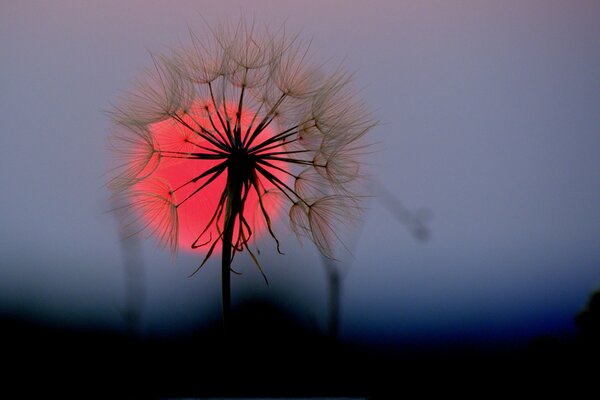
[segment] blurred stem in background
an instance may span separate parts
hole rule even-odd
[[[414,212],[405,207],[396,195],[387,188],[384,184],[377,180],[372,180],[372,193],[374,193],[374,198],[396,218],[398,222],[406,228],[416,240],[423,242],[427,241],[430,236],[430,232],[425,224],[429,217],[428,213],[424,212]],[[328,294],[328,306],[329,310],[327,331],[330,337],[336,339],[339,337],[339,332],[341,309],[342,283],[348,271],[348,268],[343,268],[344,263],[323,256],[322,259],[327,278]]]
[[[338,338],[341,310],[341,297],[342,281],[346,274],[347,269],[342,271],[341,262],[324,257],[322,257],[324,267],[327,275],[329,316],[328,317],[328,333],[331,338]]]
[[[141,258],[141,249],[140,242],[138,237],[129,237],[124,239],[121,243],[122,252],[124,261],[124,267],[126,286],[126,302],[124,315],[128,333],[132,336],[139,336],[141,333],[141,318],[145,293],[145,278],[144,269]]]
[[[430,232],[425,223],[430,219],[429,212],[420,210],[421,211],[414,212],[405,207],[398,197],[393,193],[382,183],[376,180],[373,183],[373,187],[375,195],[375,199],[391,213],[392,213],[399,223],[405,227],[413,236],[416,240],[424,242],[428,240],[430,236]]]
[[[123,312],[127,332],[129,336],[134,337],[141,335],[141,318],[145,295],[145,270],[142,258],[141,244],[139,236],[133,233],[131,224],[127,222],[127,218],[122,215],[122,211],[127,209],[127,205],[123,204],[116,200],[113,200],[114,215],[117,221],[118,227],[119,242],[123,261],[125,284],[125,306]]]

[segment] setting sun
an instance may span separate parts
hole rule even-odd
[[[149,130],[155,142],[154,147],[161,150],[153,154],[153,158],[139,175],[152,174],[151,179],[144,179],[135,185],[135,191],[141,193],[152,193],[162,199],[170,199],[177,207],[178,220],[177,233],[179,249],[206,252],[214,240],[220,236],[218,226],[222,226],[225,213],[215,214],[226,188],[228,168],[218,168],[224,159],[216,156],[222,152],[216,144],[198,135],[195,131],[201,129],[215,133],[215,137],[224,136],[214,124],[221,124],[212,104],[196,101],[183,119],[183,123],[172,120],[159,121],[149,126]],[[260,208],[259,199],[256,190],[248,190],[244,211],[244,218],[251,227],[251,235],[260,235],[266,228]],[[267,195],[274,186],[270,180],[257,178],[263,191],[262,202],[272,221],[277,215],[277,203],[273,195]],[[161,202],[154,202],[152,207],[144,208],[141,216],[150,229],[160,232],[164,229],[161,218],[157,218],[155,214],[165,212],[158,207]],[[246,107],[240,113],[240,130],[243,141],[258,123],[257,112]],[[266,167],[271,174],[283,182],[289,181],[284,163],[273,161],[273,168]],[[252,143],[255,146],[274,136],[273,128],[266,126]],[[220,109],[221,115],[236,115],[238,105],[230,103]],[[214,249],[219,250],[222,244],[218,240]],[[239,230],[239,221],[236,221],[234,232]],[[185,124],[196,129],[190,129]]]

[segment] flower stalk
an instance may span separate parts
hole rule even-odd
[[[339,68],[329,73],[309,62],[308,47],[282,29],[275,34],[266,27],[262,32],[254,25],[243,21],[237,26],[222,25],[212,30],[207,39],[191,35],[192,47],[174,50],[172,54],[153,57],[154,64],[112,114],[117,130],[113,137],[114,148],[121,163],[110,185],[117,195],[126,197],[131,206],[134,223],[153,234],[174,253],[179,249],[204,249],[204,259],[194,273],[204,266],[213,253],[221,250],[223,321],[226,330],[230,324],[232,262],[237,252],[247,253],[265,277],[249,241],[263,234],[271,236],[280,251],[273,221],[287,212],[290,230],[298,236],[310,238],[325,257],[334,258],[334,248],[341,242],[343,227],[357,221],[361,212],[361,180],[365,177],[359,158],[364,152],[363,136],[375,125],[350,86],[351,76]]]
[[[238,245],[233,243],[235,225],[236,219],[242,220],[241,215],[243,214],[242,205],[242,195],[244,184],[244,175],[247,169],[239,159],[231,158],[228,165],[227,186],[226,184],[227,202],[224,223],[224,229],[222,239],[222,258],[221,269],[222,303],[222,311],[223,329],[226,334],[230,331],[231,315],[231,265],[235,248]]]

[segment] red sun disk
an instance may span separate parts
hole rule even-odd
[[[143,192],[150,189],[153,180],[157,179],[165,184],[162,195],[168,195],[168,188],[175,191],[172,198],[175,204],[183,203],[177,208],[178,224],[178,245],[181,249],[193,251],[192,245],[213,217],[226,186],[227,174],[226,170],[212,182],[194,194],[197,189],[211,177],[205,177],[192,184],[185,184],[224,160],[208,160],[177,158],[168,157],[169,152],[190,152],[211,154],[196,145],[211,149],[217,149],[214,145],[177,121],[167,120],[150,125],[150,129],[156,144],[163,154],[159,164],[152,174],[150,179],[142,181],[136,185],[136,190]],[[256,191],[252,188],[247,197],[243,214],[252,228],[252,235],[260,235],[267,229]],[[214,132],[208,113],[197,104],[183,120],[192,127],[201,126],[205,129]],[[219,237],[219,228],[223,229],[224,211],[218,221],[213,221],[197,244],[208,243],[196,250],[206,253],[215,239]],[[141,216],[151,229],[161,233],[168,227],[154,213],[146,212]],[[254,112],[245,107],[241,115],[241,132],[243,139],[254,116]],[[263,196],[263,202],[271,222],[275,220],[277,211],[275,202],[268,196]],[[258,144],[276,135],[272,128],[266,127],[252,144]],[[287,174],[272,167],[269,172],[285,182],[289,179]],[[266,190],[273,189],[274,185],[259,174],[262,185]],[[213,121],[220,132],[225,135],[217,116],[213,113]],[[227,104],[227,111],[235,110],[237,105]],[[285,169],[285,163],[278,162],[277,167]],[[215,251],[220,251],[221,247],[220,241],[215,247]],[[237,219],[234,233],[240,227]],[[256,126],[260,117],[252,124]]]

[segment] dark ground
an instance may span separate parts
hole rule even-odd
[[[112,332],[62,330],[5,317],[0,320],[2,340],[2,388],[14,398],[51,397],[103,398],[252,397],[310,397],[419,398],[429,395],[476,398],[488,398],[497,395],[513,397],[555,395],[562,393],[570,398],[596,397],[600,385],[598,325],[587,312],[577,317],[582,334],[567,343],[549,337],[536,340],[525,350],[474,350],[464,346],[378,351],[340,344],[329,338],[303,330],[268,303],[247,304],[236,312],[237,324],[229,340],[223,340],[219,327],[190,336],[158,340],[141,340]]]

